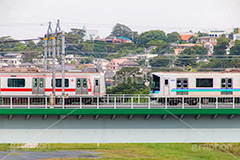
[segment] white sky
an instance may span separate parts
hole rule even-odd
[[[117,22],[128,26],[133,30],[140,32],[156,29],[164,30],[166,32],[178,31],[179,32],[189,31],[191,29],[194,31],[207,31],[211,29],[217,29],[232,30],[233,27],[239,27],[240,23],[239,19],[240,13],[240,0],[156,0],[122,0],[118,1],[114,0],[34,0],[0,0],[0,37],[9,35],[16,39],[35,38],[43,36],[46,32],[48,27],[48,22],[52,20],[52,27],[55,31],[55,24],[58,18],[60,20],[62,29],[68,31],[72,28],[82,28],[84,24],[87,29],[97,30],[101,38],[103,38],[110,34],[113,27]]]

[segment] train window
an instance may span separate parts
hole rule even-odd
[[[33,78],[33,87],[37,87],[37,78]]]
[[[98,80],[95,80],[95,86],[98,86],[99,84]]]
[[[189,80],[185,79],[183,81],[183,87],[186,88],[188,87],[188,81]]]
[[[182,84],[181,79],[177,79],[177,88],[181,88]]]
[[[56,87],[62,87],[62,79],[56,79]],[[65,87],[69,87],[69,79],[65,79]],[[51,87],[52,85],[52,79],[51,81]]]
[[[196,81],[196,87],[213,87],[213,79],[211,78],[197,78]]]
[[[232,79],[228,79],[228,87],[232,87]]]
[[[152,90],[160,90],[160,77],[159,77],[155,75],[153,75],[152,80]]]
[[[86,88],[87,86],[87,79],[84,79],[83,82],[83,87]]]
[[[168,85],[168,79],[165,79],[165,85]]]
[[[43,78],[40,78],[40,82],[39,80],[40,85],[39,83],[40,88],[43,88],[44,84],[43,83]]]
[[[69,87],[69,79],[65,79],[65,87]]]
[[[10,78],[12,79],[8,79],[8,87],[25,87],[25,79],[14,79]]]
[[[222,84],[222,88],[225,88],[226,87],[226,83],[225,79],[220,80],[223,82],[221,82]]]
[[[81,80],[79,79],[77,79],[77,87],[80,88],[81,86]]]

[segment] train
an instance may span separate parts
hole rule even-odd
[[[24,96],[50,96],[52,93],[52,72],[44,72],[34,68],[0,68],[0,95],[5,96],[9,95]],[[104,74],[97,71],[95,72],[87,72],[69,71],[65,71],[65,95],[70,96],[101,96],[106,94]],[[56,83],[55,91],[55,95],[58,96],[62,95],[62,72],[56,72],[55,85]]]
[[[199,97],[240,97],[240,70],[237,69],[233,70],[229,69],[221,72],[168,72],[155,72],[151,73],[151,87],[149,95],[153,99],[158,99],[161,97],[169,97],[167,102],[171,105],[176,105],[183,102],[181,98],[173,98],[176,97],[185,97],[186,99],[185,103],[187,103],[190,105],[196,105]],[[230,99],[232,98],[227,98]]]

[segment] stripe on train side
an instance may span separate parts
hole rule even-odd
[[[232,92],[234,91],[237,92],[235,91],[239,92],[240,90],[239,88],[235,89],[225,89],[211,88],[212,89],[208,88],[210,89],[172,89],[171,92]]]

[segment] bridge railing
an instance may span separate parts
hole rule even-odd
[[[98,109],[105,108],[156,108],[207,108],[240,108],[240,97],[180,97],[182,96],[176,97],[164,97],[152,98],[148,95],[144,95],[128,94],[122,95],[104,95],[92,97],[90,96],[86,96],[78,97],[80,96],[63,97],[59,96],[55,97],[43,96],[4,96],[0,97],[0,108],[100,108]]]

